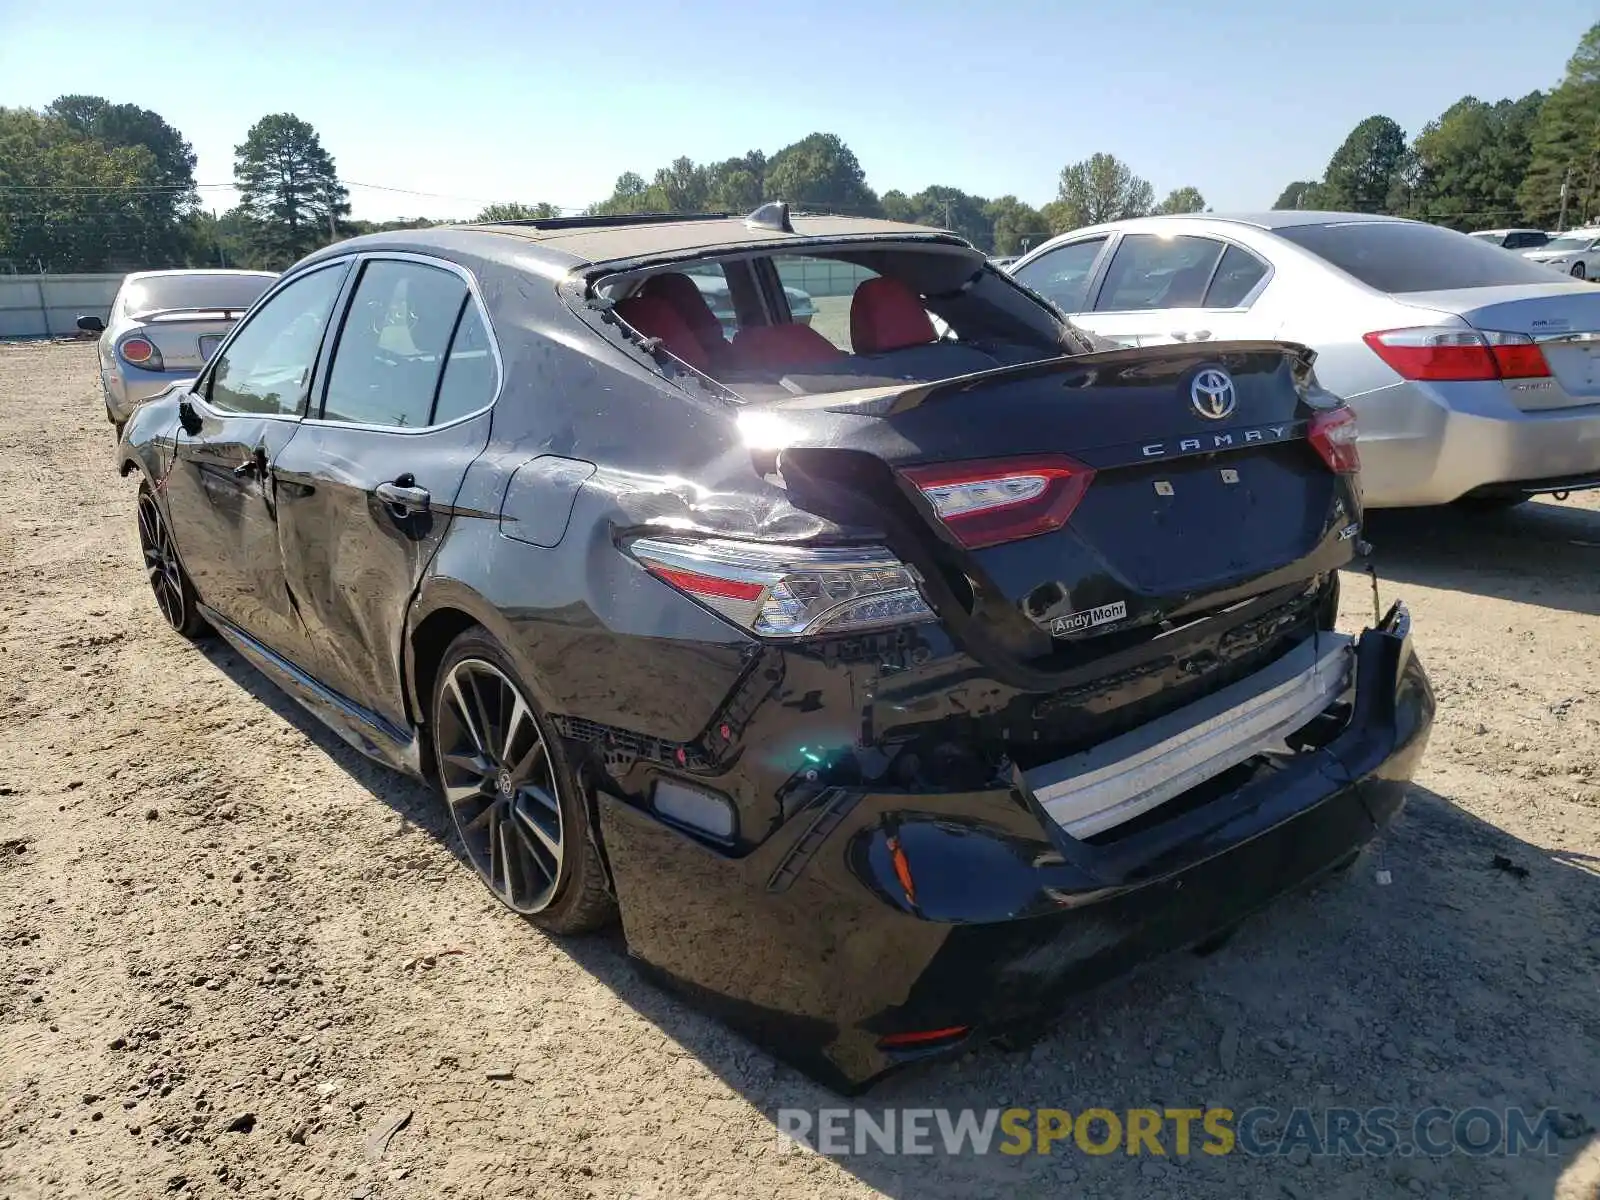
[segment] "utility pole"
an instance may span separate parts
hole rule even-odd
[[[1564,231],[1568,201],[1571,170],[1570,164],[1561,185],[1559,194],[1561,203],[1557,229],[1558,233]]]

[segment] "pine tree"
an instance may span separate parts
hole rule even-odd
[[[292,114],[266,115],[251,128],[244,143],[236,147],[235,179],[240,192],[240,207],[250,224],[249,242],[254,260],[261,265],[280,269],[338,237],[337,220],[350,212],[347,189],[339,182],[333,158],[325,151],[314,128]]]

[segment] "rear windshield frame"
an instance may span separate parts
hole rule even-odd
[[[1365,286],[1385,294],[1399,295],[1498,286],[1511,286],[1559,282],[1558,276],[1548,267],[1522,257],[1520,253],[1439,226],[1407,221],[1353,221],[1290,226],[1275,230],[1276,235]]]

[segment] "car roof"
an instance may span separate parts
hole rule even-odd
[[[1418,224],[1405,219],[1375,214],[1321,211],[1276,210],[1267,212],[1166,214],[1115,220],[1077,228],[1054,236],[1028,253],[1036,254],[1046,246],[1054,246],[1068,239],[1117,231],[1150,231],[1174,225],[1205,226],[1223,225],[1246,226],[1270,232],[1298,227],[1371,223]]]
[[[1209,221],[1252,226],[1269,231],[1302,226],[1362,223],[1415,223],[1402,218],[1366,213],[1301,210],[1274,210],[1263,212],[1170,214],[1109,223],[1119,225],[1148,222],[1153,223],[1183,220]]]
[[[670,217],[611,221],[574,219],[508,223],[463,224],[377,233],[335,243],[311,257],[320,258],[371,250],[445,251],[523,265],[538,265],[563,274],[576,267],[653,257],[791,245],[847,240],[930,241],[967,246],[958,236],[925,226],[877,219],[830,216],[800,216],[791,218],[789,230],[748,222],[743,217]]]
[[[133,281],[159,277],[228,275],[239,276],[275,278],[278,273],[270,271],[218,268],[220,269],[169,269],[134,272],[125,276],[125,281]]]

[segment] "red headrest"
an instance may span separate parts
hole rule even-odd
[[[855,291],[851,306],[851,327],[852,349],[859,354],[875,354],[937,341],[937,334],[916,293],[900,280],[886,277],[876,277],[862,282]]]
[[[742,329],[734,338],[733,346],[741,365],[758,369],[785,369],[831,362],[844,357],[844,353],[827,340],[823,335],[806,325],[787,323],[770,326],[753,326]]]
[[[714,353],[727,344],[721,325],[701,290],[688,275],[677,272],[668,272],[649,277],[640,289],[639,295],[661,298],[671,304],[709,352]]]
[[[686,321],[673,304],[657,296],[636,295],[618,303],[614,308],[618,315],[643,336],[660,339],[665,349],[690,366],[702,372],[708,372],[710,364],[707,352]]]

